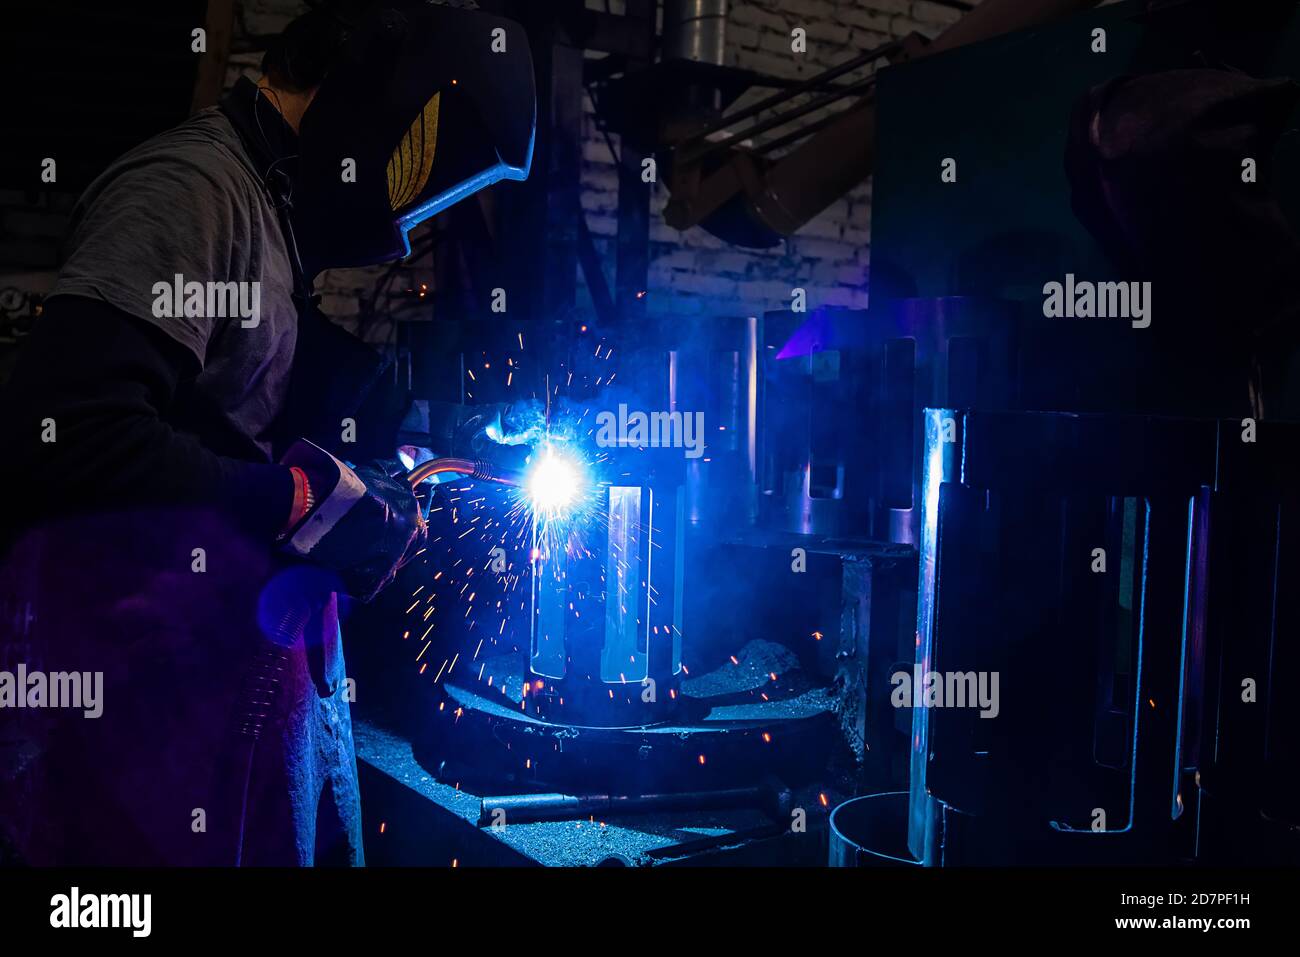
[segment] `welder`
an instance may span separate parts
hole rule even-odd
[[[3,592],[5,655],[33,669],[103,673],[102,714],[49,712],[33,727],[22,768],[0,769],[0,824],[19,859],[34,864],[363,864],[361,821],[348,703],[359,693],[344,672],[339,618],[348,601],[372,599],[421,546],[424,516],[394,454],[400,410],[381,398],[382,359],[318,313],[312,287],[321,270],[393,261],[409,253],[408,233],[416,224],[495,181],[525,178],[531,163],[536,100],[527,40],[519,25],[479,12],[420,4],[333,3],[316,7],[287,27],[266,52],[260,80],[240,79],[222,102],[123,155],[92,183],[78,202],[61,272],[1,401],[6,490]]]

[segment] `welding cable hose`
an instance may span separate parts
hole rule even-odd
[[[257,746],[265,726],[271,721],[289,664],[289,651],[302,637],[312,614],[306,601],[279,609],[279,619],[273,623],[246,671],[240,691],[235,730],[236,771],[240,785],[237,792],[238,810],[234,852],[234,866],[243,866],[250,791]]]
[[[511,487],[519,487],[522,483],[522,477],[519,473],[509,470],[495,468],[488,462],[455,457],[444,457],[432,459],[417,466],[408,472],[407,479],[410,485],[414,488],[435,475],[460,474],[473,480],[499,484]]]
[[[236,731],[236,751],[239,756],[236,767],[241,783],[237,792],[238,804],[237,830],[235,835],[234,866],[243,865],[250,789],[257,746],[264,726],[271,716],[289,661],[288,653],[285,649],[268,641],[255,657],[246,674],[240,695]]]

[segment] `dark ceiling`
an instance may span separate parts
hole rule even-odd
[[[0,12],[0,189],[51,190],[39,180],[42,158],[57,159],[57,191],[79,191],[116,156],[150,136],[181,121],[190,111],[200,55],[191,51],[192,30],[204,25],[208,4],[202,0],[176,0],[121,3],[90,2],[82,0],[44,0]]]

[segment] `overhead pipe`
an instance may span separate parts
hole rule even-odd
[[[674,196],[665,212],[665,220],[677,230],[696,225],[724,205],[734,195],[743,192],[753,214],[763,225],[781,236],[791,235],[872,173],[876,154],[874,89],[868,89],[858,102],[831,119],[815,122],[810,137],[764,170],[747,151],[738,151],[727,164],[702,179],[691,195]],[[986,0],[928,43],[894,41],[848,62],[868,62],[886,48],[892,63],[925,57],[1016,30],[1040,25],[1095,6],[1100,0]],[[696,140],[683,146],[688,162],[696,156],[712,152],[712,146]],[[831,76],[846,73],[844,64],[795,88],[800,93]],[[749,110],[714,125],[711,133],[727,128],[754,112]],[[778,98],[780,94],[763,102],[772,107]],[[766,129],[782,124],[768,123]],[[797,109],[790,119],[802,114]]]

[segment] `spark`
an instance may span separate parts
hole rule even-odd
[[[533,406],[519,406],[511,413],[510,430],[529,439],[525,487],[508,489],[468,482],[439,485],[429,511],[432,527],[419,564],[426,569],[424,580],[412,585],[406,616],[419,612],[425,626],[414,663],[420,674],[430,670],[434,686],[451,679],[460,656],[481,664],[459,680],[485,682],[510,697],[513,676],[496,683],[487,669],[497,654],[528,645],[534,612],[530,591],[543,575],[581,602],[592,598],[567,577],[571,560],[594,557],[598,541],[603,552],[607,517],[603,491],[610,483],[602,473],[609,455],[594,448],[591,423],[593,381],[598,379],[562,360],[551,373],[541,369],[536,380],[525,373],[521,353],[494,355],[483,352],[472,363],[482,369],[505,368],[507,376],[493,380],[518,399],[531,399]],[[607,365],[599,381],[610,382],[616,372],[611,345],[603,341],[595,347],[595,361]],[[633,576],[626,574],[626,562],[616,558],[611,563],[621,567],[618,589],[630,603],[628,592],[635,589]],[[477,389],[477,375],[466,363],[464,384]],[[442,700],[438,711],[455,709],[457,722],[464,710]],[[587,617],[585,608],[570,606],[574,618]],[[522,332],[515,333],[520,353],[526,346]],[[519,705],[527,713],[530,693],[525,692]],[[497,563],[499,546],[508,552],[504,563]],[[667,626],[654,626],[656,635],[667,632]],[[587,393],[575,402],[574,388]],[[460,617],[450,613],[453,607],[464,610]],[[597,591],[605,591],[603,573]],[[485,611],[490,618],[477,627]],[[431,634],[440,621],[439,637]],[[522,373],[517,387],[514,372]]]

